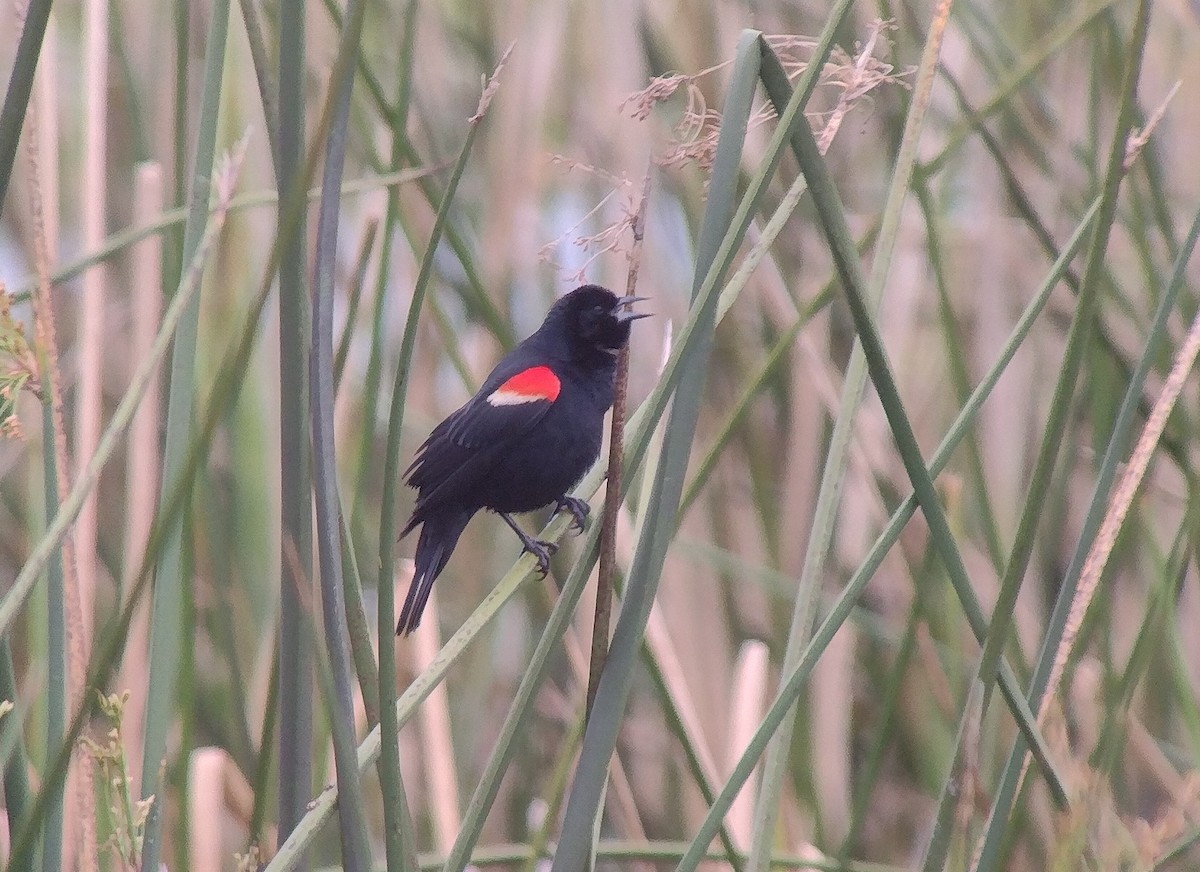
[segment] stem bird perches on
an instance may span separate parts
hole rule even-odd
[[[615,569],[615,537],[621,498],[621,471],[630,349],[625,344],[618,356],[611,424],[606,493],[602,523],[596,596],[596,605],[591,646],[585,718],[590,717],[597,687],[607,656],[612,606],[612,582]],[[631,223],[632,241],[625,294],[632,297],[635,293],[640,267],[645,217],[651,182],[651,171],[647,168],[640,201]]]

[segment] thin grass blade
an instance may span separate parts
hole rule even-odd
[[[341,188],[354,69],[348,65],[329,83],[333,99],[333,113],[325,145],[325,160],[315,248],[312,320],[312,376],[310,387],[316,526],[324,632],[334,692],[329,711],[339,795],[338,806],[343,866],[350,872],[366,872],[372,865],[362,793],[356,761],[353,710],[353,675],[348,644],[345,587],[341,558],[342,550],[334,419],[333,354],[333,304]],[[340,55],[357,55],[365,12],[365,0],[351,0],[338,47]]]
[[[51,0],[31,0],[24,16],[25,20],[0,114],[0,213],[2,213],[20,139],[21,132],[34,82],[35,75],[52,4]]]
[[[305,602],[312,599],[312,493],[309,424],[309,343],[311,316],[306,277],[306,233],[293,233],[279,264],[279,295],[281,531],[280,622],[277,657],[279,722],[278,817],[279,838],[284,840],[304,813],[312,781],[311,763],[313,735],[313,680]],[[280,226],[286,220],[285,205],[304,182],[305,124],[304,84],[306,72],[305,8],[303,4],[285,4],[279,8],[279,83],[276,166]],[[271,111],[265,80],[261,84],[264,113]]]

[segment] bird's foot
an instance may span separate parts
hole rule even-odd
[[[523,543],[525,551],[533,555],[538,563],[539,572],[542,577],[548,575],[550,567],[549,563],[550,559],[556,552],[559,546],[555,543],[531,538]]]
[[[584,530],[586,520],[590,513],[590,505],[585,501],[576,497],[565,495],[556,500],[555,512],[567,511],[571,515],[573,524],[581,534]]]
[[[508,524],[521,541],[525,551],[533,555],[537,560],[540,572],[543,577],[549,573],[549,565],[550,557],[554,555],[559,547],[556,543],[535,539],[525,532],[508,513],[498,511],[499,516]]]

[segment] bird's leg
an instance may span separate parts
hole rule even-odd
[[[507,512],[496,512],[505,521],[516,534],[522,542],[525,550],[534,555],[538,562],[540,571],[543,576],[547,575],[549,571],[549,559],[558,549],[558,544],[535,539],[522,530],[512,517]]]
[[[590,512],[590,505],[582,499],[568,495],[564,495],[556,500],[555,512],[567,511],[571,516],[575,525],[581,534],[584,530],[585,522]]]

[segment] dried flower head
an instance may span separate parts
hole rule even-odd
[[[251,845],[245,853],[235,853],[234,859],[237,872],[256,872],[260,867],[260,850],[258,845]]]
[[[1149,141],[1155,129],[1160,123],[1165,115],[1167,107],[1181,87],[1182,81],[1178,80],[1165,97],[1151,114],[1142,128],[1132,128],[1126,143],[1123,170],[1128,172],[1139,155]]]
[[[632,227],[636,213],[635,192],[633,182],[625,176],[617,176],[592,166],[561,155],[554,155],[551,159],[553,164],[564,167],[568,171],[580,171],[593,175],[610,185],[612,189],[573,225],[539,250],[539,260],[565,271],[566,267],[555,259],[555,252],[568,242],[588,255],[582,265],[568,276],[568,281],[585,282],[588,269],[602,255],[608,253],[622,253],[628,257],[629,251],[623,246],[627,231]],[[581,235],[580,229],[597,219],[606,217],[610,219],[599,231]]]
[[[691,85],[696,77],[677,73],[669,73],[652,79],[647,87],[628,96],[618,107],[618,112],[624,112],[628,106],[631,117],[637,120],[645,120],[657,104],[670,99],[681,86]]]
[[[659,156],[655,161],[664,166],[680,166],[694,162],[704,168],[710,167],[714,156],[721,115],[707,106],[699,80],[713,72],[727,66],[728,62],[689,75],[673,72],[654,78],[647,87],[629,96],[619,107],[619,111],[629,110],[631,116],[638,120],[646,120],[655,106],[670,99],[682,88],[687,99],[680,118],[673,130],[672,145],[665,154]]]
[[[648,86],[626,98],[619,108],[639,120],[647,119],[654,107],[668,100],[681,90],[686,94],[686,102],[667,149],[655,159],[658,165],[672,167],[694,164],[709,170],[714,159],[721,119],[720,114],[706,105],[699,80],[727,66],[728,61],[690,75],[673,72],[652,79]],[[818,89],[835,91],[832,110],[808,113],[810,120],[823,122],[819,143],[823,151],[827,149],[846,114],[852,107],[882,85],[893,84],[908,87],[906,79],[914,71],[910,68],[900,71],[881,57],[890,46],[885,32],[896,28],[893,23],[877,20],[872,23],[864,40],[856,44],[854,56],[837,47],[822,69]],[[776,53],[789,79],[794,81],[808,66],[809,56],[816,43],[812,38],[800,35],[783,34],[764,37]],[[759,127],[776,116],[773,106],[766,100],[755,108],[749,121],[749,128]]]
[[[478,124],[484,117],[499,86],[501,73],[508,61],[516,42],[510,44],[503,54],[490,77],[483,77],[481,83],[481,94],[475,114],[467,121],[473,126]]]
[[[97,691],[98,707],[110,725],[102,743],[84,735],[79,743],[95,763],[100,773],[99,790],[108,807],[113,829],[102,848],[106,851],[115,852],[126,867],[137,867],[140,863],[146,821],[154,802],[154,796],[134,801],[134,790],[124,753],[124,744],[121,733],[123,712],[130,692],[106,695]]]

